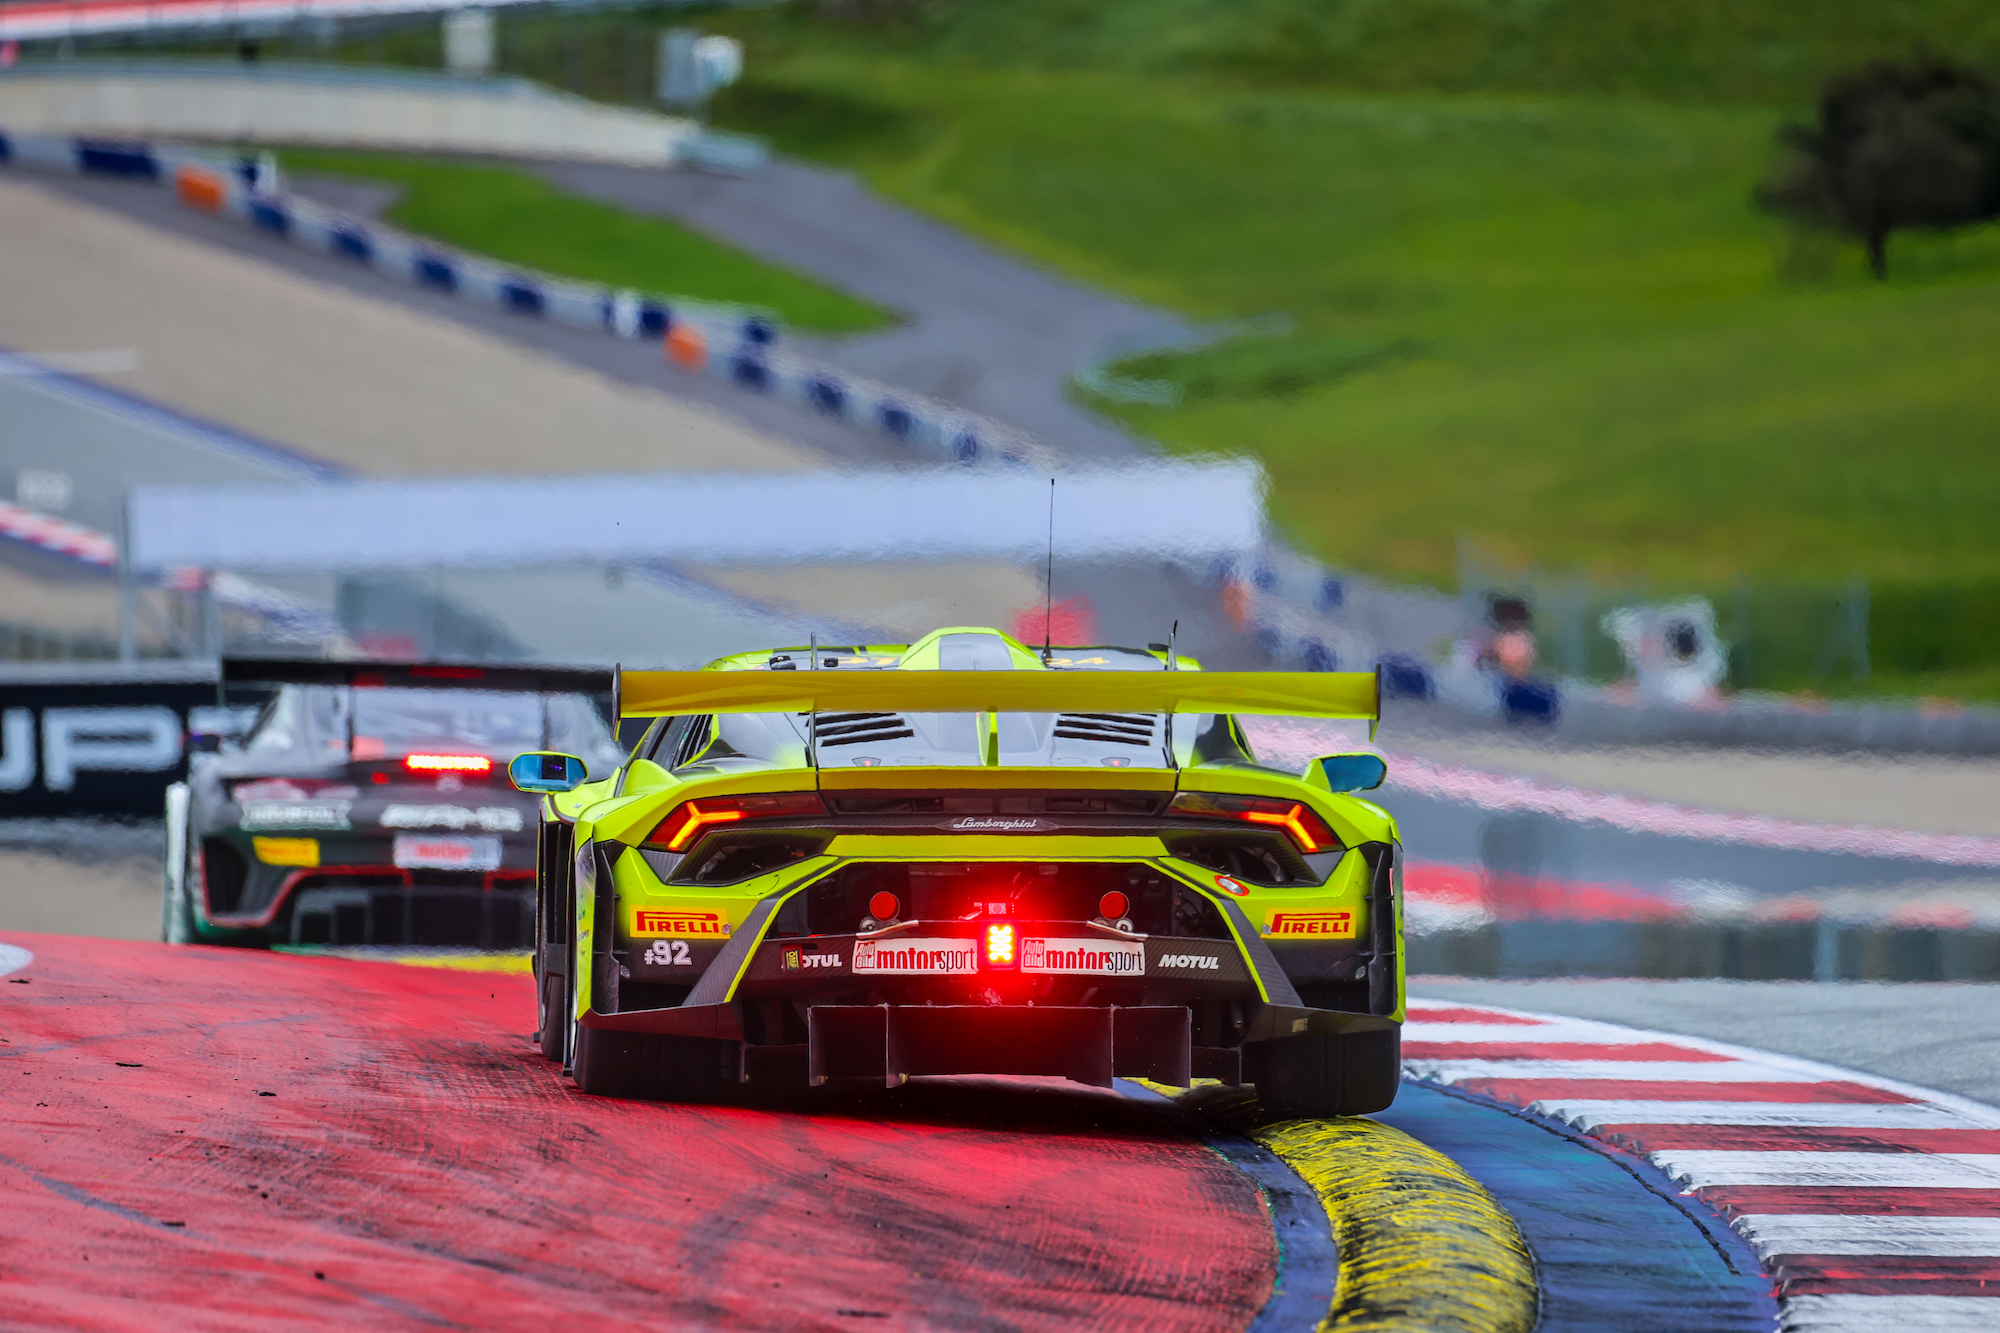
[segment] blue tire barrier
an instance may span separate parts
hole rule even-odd
[[[808,397],[815,407],[828,414],[838,416],[843,413],[845,406],[845,392],[838,383],[816,376],[808,385]]]
[[[160,180],[160,165],[148,146],[121,142],[78,139],[75,143],[75,157],[79,173],[153,180]]]
[[[747,352],[732,359],[731,372],[733,380],[741,386],[760,392],[769,391],[772,378],[770,368],[762,361]]]
[[[1436,682],[1429,666],[1410,654],[1392,653],[1383,656],[1379,661],[1384,696],[1391,698],[1404,698],[1429,701],[1436,697]]]
[[[253,201],[249,207],[249,218],[254,227],[281,237],[288,236],[290,229],[290,219],[284,210],[263,202]]]
[[[366,233],[352,227],[340,227],[331,234],[332,252],[364,264],[373,262],[373,247]]]
[[[413,268],[413,275],[418,285],[446,292],[454,292],[457,287],[457,276],[451,264],[441,257],[427,255],[416,258]]]
[[[1530,679],[1509,679],[1500,686],[1500,701],[1504,716],[1511,722],[1542,724],[1554,724],[1560,717],[1560,697],[1556,686],[1552,682]]]
[[[1331,672],[1340,670],[1337,656],[1317,637],[1308,637],[1304,642],[1300,652],[1301,665],[1305,670],[1319,672]]]

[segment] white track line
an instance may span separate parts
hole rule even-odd
[[[1715,1101],[1648,1101],[1553,1099],[1534,1103],[1530,1109],[1587,1131],[1606,1125],[1719,1125],[1761,1127],[1846,1128],[1887,1130],[1993,1128],[2000,1125],[2000,1111],[1985,1119],[1975,1119],[1948,1109],[1926,1105],[1844,1104],[1792,1104]]]
[[[1667,1150],[1651,1153],[1651,1160],[1668,1175],[1691,1190],[1714,1186],[1795,1186],[1878,1188],[1961,1188],[2000,1189],[2000,1155],[1955,1153]]]
[[[1619,1045],[1636,1043],[1632,1029],[1591,1022],[1554,1023],[1532,1027],[1496,1024],[1429,1022],[1415,1017],[1404,1025],[1402,1038],[1405,1044],[1422,1041],[1509,1043],[1542,1043],[1555,1042],[1596,1045]],[[1655,1039],[1641,1038],[1636,1040],[1650,1045]],[[1685,1049],[1696,1049],[1683,1043],[1673,1042]]]
[[[26,949],[0,942],[0,975],[25,968],[33,961],[34,955]]]
[[[1776,1068],[1746,1061],[1720,1061],[1716,1062],[1469,1059],[1430,1060],[1419,1057],[1404,1060],[1406,1068],[1422,1077],[1450,1083],[1490,1078],[1560,1081],[1634,1081],[1688,1083],[1816,1083],[1829,1081],[1816,1073]]]
[[[2000,1297],[1809,1295],[1786,1299],[1780,1327],[1787,1333],[1882,1333],[1886,1330],[1922,1330],[1926,1333],[1991,1333],[2000,1327]]]
[[[1754,1231],[1753,1243],[1764,1256],[1804,1256],[1823,1255],[1862,1256],[2000,1257],[2000,1218],[1943,1218],[1900,1215],[1824,1215],[1752,1214],[1740,1220]]]

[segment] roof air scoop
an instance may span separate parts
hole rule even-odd
[[[939,640],[939,669],[949,671],[983,671],[1012,670],[1014,666],[1013,656],[1004,640],[995,633],[948,633]]]

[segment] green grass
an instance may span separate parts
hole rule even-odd
[[[291,149],[282,155],[286,169],[395,184],[405,192],[384,217],[392,224],[473,253],[554,276],[659,294],[770,309],[789,327],[824,333],[848,333],[879,327],[887,320],[883,311],[810,278],[754,258],[662,218],[639,216],[563,192],[525,171],[393,155]]]
[[[1605,99],[1276,91],[1114,74],[927,67],[897,59],[805,52],[764,61],[763,81],[815,90],[819,105],[887,103],[858,120],[899,126],[892,139],[855,139],[838,153],[891,193],[1093,282],[1205,318],[1287,313],[1299,323],[1289,347],[1264,339],[1119,367],[1124,374],[1210,385],[1174,410],[1102,404],[1172,449],[1255,452],[1269,466],[1278,516],[1329,560],[1394,577],[1448,582],[1461,532],[1525,560],[1701,587],[1739,577],[1947,579],[2000,573],[1990,515],[2000,511],[2000,232],[1897,241],[1895,281],[1871,283],[1851,253],[1800,260],[1787,233],[1749,205],[1779,117],[1773,110]]]

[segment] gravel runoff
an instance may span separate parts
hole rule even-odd
[[[1498,981],[1413,976],[1408,985],[1412,997],[1488,1004],[1585,1018],[1702,1037],[1820,1061],[2000,1105],[2000,984],[1751,982],[1724,980],[1554,980]]]

